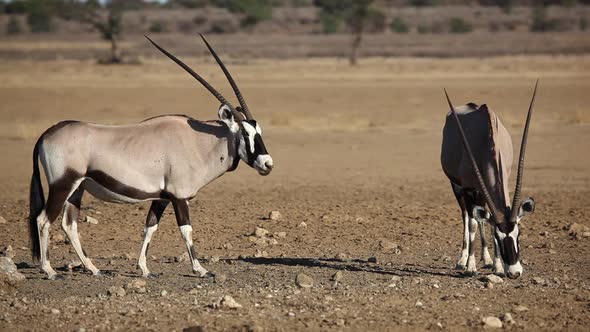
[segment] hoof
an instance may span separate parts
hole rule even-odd
[[[160,278],[160,274],[152,273],[148,273],[146,277],[145,275],[145,278],[152,279],[156,279]]]
[[[464,270],[466,271],[463,271],[462,275],[466,277],[473,277],[477,275],[478,274],[477,271],[470,271]]]
[[[200,278],[214,278],[215,276],[215,274],[211,272],[207,272],[205,273],[200,275]]]
[[[493,269],[494,266],[493,263],[491,263],[483,265],[483,268],[488,269]]]
[[[103,271],[97,270],[96,272],[92,272],[93,276],[101,277],[105,276],[105,273],[101,272]]]
[[[507,276],[506,275],[503,271],[499,272],[494,272],[494,275],[498,276],[503,278]]]
[[[460,264],[456,264],[455,269],[455,270],[464,271],[466,269],[466,265]]]

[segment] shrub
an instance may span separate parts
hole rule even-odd
[[[9,35],[13,35],[20,34],[22,31],[20,23],[18,19],[14,16],[10,16],[10,18],[6,26],[6,33]]]
[[[435,6],[438,4],[438,0],[410,0],[410,5],[416,7],[420,7]]]
[[[588,27],[588,22],[586,18],[585,17],[581,17],[579,23],[579,29],[583,31],[585,31]]]
[[[215,6],[225,8],[234,13],[241,13],[246,15],[242,20],[241,25],[244,26],[249,26],[254,25],[262,21],[272,19],[272,14],[273,0],[213,0],[212,2]]]
[[[41,0],[30,0],[26,2],[27,12],[27,24],[29,25],[31,32],[35,33],[44,32],[48,32],[52,30],[52,19],[53,9],[49,1]]]
[[[149,28],[149,32],[154,33],[161,33],[166,31],[164,24],[160,21],[155,21],[153,22],[152,22]]]
[[[474,29],[473,28],[472,24],[459,17],[452,17],[450,21],[450,32],[453,33],[466,33],[470,32]]]
[[[391,23],[390,25],[391,31],[398,33],[407,33],[409,32],[409,28],[407,24],[405,23],[401,17],[395,17]]]
[[[532,9],[532,24],[530,30],[534,32],[542,32],[555,30],[557,26],[556,22],[547,18],[547,11],[544,5],[536,6]]]
[[[322,11],[319,16],[323,28],[323,32],[329,34],[335,33],[339,31],[343,23],[344,19],[341,15],[330,13],[324,12]]]
[[[209,31],[209,33],[221,34],[226,33],[231,33],[235,32],[239,29],[238,28],[233,20],[221,19],[212,22]]]
[[[193,18],[193,23],[198,26],[204,25],[208,20],[206,16],[202,16],[198,15]]]

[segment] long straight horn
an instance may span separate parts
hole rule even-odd
[[[453,115],[457,123],[462,139],[463,144],[467,152],[479,183],[480,188],[489,207],[492,213],[500,223],[503,215],[499,213],[488,191],[476,161],[466,137],[464,130],[462,126],[459,118],[453,106],[447,93],[446,89],[444,89],[445,94],[450,108]]]
[[[210,52],[213,56],[221,68],[229,82],[233,90],[237,97],[241,107],[245,114],[247,119],[254,119],[250,112],[244,99],[235,81],[222,61],[203,35],[199,34],[205,43]]]
[[[198,81],[214,96],[223,104],[227,105],[231,109],[234,114],[237,114],[237,112],[230,102],[225,99],[222,95],[203,78],[184,63],[173,55],[161,47],[152,40],[147,36],[145,36],[156,48],[175,62],[186,71],[193,77]]]
[[[511,209],[511,222],[516,222],[519,207],[520,203],[520,195],[522,187],[522,181],[523,175],[525,154],[528,137],[528,132],[537,89],[539,79],[537,79],[531,101],[529,107],[528,111],[520,149],[519,162],[517,171],[517,175],[514,195],[512,204]]]

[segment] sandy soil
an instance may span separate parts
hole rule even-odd
[[[47,281],[29,255],[26,225],[32,146],[47,126],[66,118],[106,123],[132,123],[157,114],[184,113],[200,119],[214,119],[218,104],[168,60],[150,61],[141,66],[106,67],[78,61],[33,62],[13,61],[0,63],[0,213],[8,222],[0,225],[0,244],[15,247],[16,261],[27,278],[16,290],[4,290],[0,300],[0,330],[177,330],[197,325],[206,330],[424,330],[481,330],[481,318],[511,313],[515,323],[506,325],[506,329],[548,330],[559,329],[584,330],[590,316],[590,238],[573,239],[564,228],[574,222],[590,225],[590,157],[588,150],[590,139],[590,56],[550,57],[540,56],[482,59],[366,59],[359,68],[351,68],[343,61],[331,59],[276,61],[259,60],[231,66],[254,113],[264,127],[265,142],[277,165],[269,177],[260,177],[245,164],[203,189],[191,206],[195,240],[205,267],[223,277],[202,280],[191,275],[188,261],[176,262],[185,250],[171,210],[167,211],[153,240],[148,265],[160,278],[147,280],[145,291],[129,287],[123,297],[108,296],[110,286],[124,286],[139,279],[135,266],[148,204],[118,205],[103,203],[86,196],[82,212],[99,220],[98,224],[79,223],[82,245],[105,276],[95,277],[87,272],[60,270],[65,280]],[[488,286],[476,277],[465,278],[453,269],[460,250],[462,234],[458,208],[439,163],[441,132],[446,109],[441,88],[447,87],[456,104],[471,101],[488,104],[498,113],[518,143],[535,77],[542,78],[528,145],[523,195],[533,196],[538,204],[535,214],[524,222],[521,235],[525,273],[522,278]],[[57,223],[52,229],[51,255],[53,267],[60,267],[76,257]],[[219,70],[207,60],[189,59],[190,63],[230,96]],[[268,230],[277,244],[254,243],[250,237],[258,225]],[[244,307],[236,310],[210,307],[223,295],[230,295]],[[307,290],[297,287],[295,279],[300,272],[312,277],[315,285]],[[282,212],[279,221],[264,220],[273,209]],[[331,279],[337,271],[343,275],[336,285]],[[480,276],[491,271],[480,269]]]

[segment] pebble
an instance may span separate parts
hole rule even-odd
[[[255,258],[260,258],[267,257],[268,255],[268,253],[266,251],[257,249],[254,255]]]
[[[235,301],[231,296],[227,295],[226,295],[222,297],[217,301],[210,306],[214,308],[216,309],[221,308],[237,309],[242,308],[242,305]]]
[[[347,255],[344,253],[338,253],[335,257],[336,260],[345,261],[348,259],[348,255]]]
[[[262,238],[268,235],[269,231],[263,228],[257,227],[254,232],[253,234],[257,237],[260,238]]]
[[[87,215],[84,220],[84,222],[96,225],[97,223],[98,225],[98,220],[92,217]]]
[[[502,317],[502,321],[506,324],[511,325],[515,324],[515,321],[513,319],[511,314],[509,313],[505,313]]]
[[[220,261],[220,257],[218,256],[213,256],[210,258],[210,262],[213,263],[218,263]]]
[[[134,279],[128,283],[127,282],[126,288],[129,289],[140,289],[146,287],[147,283],[145,279],[141,278],[142,279],[139,278],[135,279]]]
[[[482,323],[485,327],[492,328],[501,328],[504,326],[503,325],[502,321],[498,318],[493,316],[489,316],[482,319]]]
[[[375,257],[369,257],[368,260],[369,263],[378,263],[378,259]]]
[[[50,310],[52,314],[56,314],[54,315],[60,314],[60,310],[53,308]]]
[[[8,285],[15,286],[20,282],[26,279],[26,278],[22,273],[18,272],[17,267],[14,263],[11,258],[7,257],[0,257],[0,279],[3,283],[7,283]]]
[[[68,271],[72,271],[74,269],[82,266],[82,265],[81,261],[77,260],[71,260],[67,262],[66,262],[65,266]]]
[[[175,257],[175,262],[182,262],[190,260],[190,256],[189,256],[188,252],[184,252],[184,253],[180,255]]]
[[[489,275],[482,276],[479,281],[486,282],[493,284],[498,283],[502,283],[504,282],[503,278],[500,277],[493,274],[489,274]]]
[[[168,292],[166,290],[162,290],[160,293],[161,298],[162,297],[166,297],[168,296]]]
[[[0,250],[0,257],[6,257],[11,259],[14,257],[14,253],[13,249],[11,245],[7,245],[9,246],[6,246],[1,249]]]
[[[223,283],[227,280],[227,276],[224,274],[215,274],[215,275],[214,279],[215,283],[219,283],[219,284]]]
[[[396,254],[401,252],[400,246],[397,244],[387,240],[381,240],[379,243],[380,248],[385,252],[391,252],[396,253]]]
[[[525,312],[529,310],[529,308],[523,305],[518,305],[513,308],[513,312]]]
[[[6,224],[7,223],[6,219],[1,216],[0,217],[0,224]]]
[[[56,242],[65,242],[65,236],[62,232],[58,232],[52,236],[52,240]]]
[[[308,226],[307,225],[305,222],[301,222],[297,227],[303,228]]]
[[[280,220],[282,216],[280,212],[275,210],[270,212],[269,215],[268,219],[275,221]]]
[[[422,302],[418,300],[418,301],[415,302],[415,306],[418,307],[423,307],[423,303]]]
[[[274,234],[279,238],[286,238],[287,234],[286,232],[279,232]]]
[[[117,286],[111,286],[110,288],[109,286],[108,292],[107,290],[108,295],[113,296],[122,297],[126,295],[126,293],[123,287]]]
[[[546,284],[546,280],[540,277],[536,277],[532,278],[533,283],[537,285],[544,285]]]
[[[302,288],[306,288],[307,289],[312,287],[314,282],[313,278],[303,273],[299,273],[296,278],[296,285]]]
[[[341,282],[343,278],[343,273],[342,271],[338,271],[332,276],[331,280],[337,283]]]

